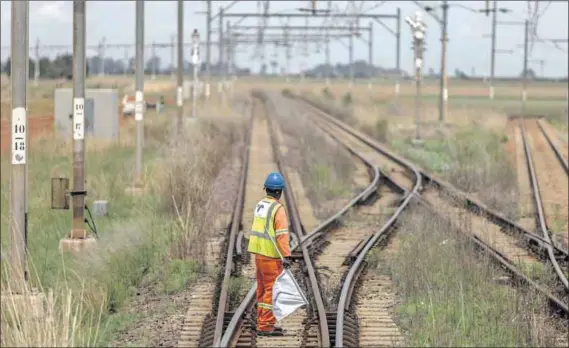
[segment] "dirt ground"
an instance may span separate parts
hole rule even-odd
[[[135,324],[127,330],[123,331],[119,336],[112,344],[113,347],[142,346],[155,347],[176,347],[179,339],[179,333],[182,326],[187,308],[187,304],[191,302],[193,290],[193,286],[189,287],[178,293],[171,295],[160,294],[156,290],[156,285],[149,284],[137,290],[137,296],[126,311],[125,315],[136,315]]]

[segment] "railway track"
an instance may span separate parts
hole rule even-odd
[[[206,279],[200,280],[196,286],[192,291],[192,298],[182,324],[180,336],[178,340],[178,347],[193,347],[201,344],[204,338],[208,336],[210,328],[204,324],[210,322],[210,312],[218,307],[218,302],[215,296],[215,289],[220,287],[221,283],[224,278],[220,277],[217,282]],[[248,146],[244,146],[241,156],[241,161],[240,184],[238,191],[237,199],[234,205],[232,215],[227,219],[222,219],[221,224],[228,223],[227,231],[222,231],[223,235],[218,236],[208,241],[206,247],[210,254],[208,254],[208,264],[212,265],[221,263],[228,258],[233,257],[221,251],[227,250],[226,245],[231,244],[237,231],[238,231],[243,208],[242,193],[243,188],[248,165]],[[250,131],[246,135],[246,142],[249,143],[251,134]],[[240,106],[245,110],[250,105],[244,104]]]
[[[238,258],[244,255],[243,234],[239,232],[243,219],[243,204],[246,187],[251,187],[247,174],[247,165],[243,166],[241,184],[226,245],[224,276],[219,281],[220,292],[213,305],[216,316],[211,315],[203,322],[199,346],[303,346],[307,347],[328,346],[355,346],[366,344],[393,346],[403,343],[403,339],[387,308],[392,305],[393,297],[389,279],[381,276],[369,275],[365,272],[365,257],[374,246],[386,243],[397,226],[397,221],[410,202],[417,202],[450,220],[458,214],[470,214],[472,223],[468,236],[485,252],[489,254],[516,279],[532,286],[549,298],[553,308],[567,319],[567,304],[518,270],[513,260],[522,258],[534,262],[542,262],[549,247],[555,261],[562,266],[567,266],[567,252],[553,245],[544,238],[529,232],[478,202],[456,192],[447,184],[418,169],[410,163],[387,150],[367,137],[318,110],[314,106],[310,106],[315,121],[322,130],[341,144],[367,167],[371,181],[368,187],[336,214],[320,224],[309,234],[304,232],[291,190],[285,190],[285,202],[290,216],[293,253],[300,262],[293,267],[298,280],[311,297],[308,309],[295,312],[285,325],[286,335],[281,337],[256,337],[254,325],[255,320],[253,311],[255,290],[254,285],[236,308],[230,308],[229,284],[231,276],[241,270],[244,276],[254,281],[251,264],[239,264]],[[374,234],[365,229],[354,231],[338,222],[346,212],[357,205],[368,204],[377,193],[380,198],[357,210],[376,220],[383,220],[387,217],[380,207],[393,206],[390,217]],[[272,148],[272,163],[287,177],[277,143],[280,135],[275,133],[269,113],[276,112],[274,101],[258,92],[255,97],[262,101],[267,110],[265,148]],[[264,133],[252,131],[255,125],[253,116],[251,134]],[[258,114],[262,112],[258,103],[254,112]],[[464,227],[455,223],[457,231]],[[524,247],[518,245],[522,239]],[[478,234],[472,231],[486,231]],[[303,104],[296,107],[308,107]]]
[[[339,245],[334,244],[342,235],[346,236],[347,231],[336,222],[350,209],[357,205],[368,202],[377,193],[380,182],[378,168],[364,161],[369,170],[370,182],[366,189],[357,195],[337,213],[316,227],[311,233],[297,236],[299,243],[293,246],[293,253],[297,253],[296,249],[304,250],[310,247],[312,256],[317,254],[319,264],[330,262],[341,265],[345,260],[350,258],[369,237],[369,233],[362,232],[356,237],[349,236],[350,242]],[[319,287],[314,286],[311,292],[313,298],[307,312],[307,316],[303,318],[301,328],[298,320],[283,325],[288,331],[293,325],[293,333],[284,337],[264,338],[261,342],[258,337],[252,345],[257,346],[302,346],[309,347],[330,346],[330,340],[335,334],[333,326],[328,331],[328,324],[335,324],[335,317],[333,312],[325,312],[324,302],[321,298],[322,304],[321,311],[318,310],[316,302],[318,297],[322,298]],[[254,292],[254,286],[233,314],[220,342],[220,346],[239,345],[243,332],[242,327],[247,320],[246,315],[252,304]],[[308,279],[310,282],[310,271],[316,275],[312,262],[306,263],[306,256],[303,251],[303,263],[301,263],[304,273],[308,273]],[[275,112],[273,102],[264,96],[260,96],[269,108],[268,112]],[[322,237],[334,232],[334,239],[329,243],[322,243]],[[385,203],[395,197],[386,195],[379,199],[379,204]],[[281,166],[280,154],[275,150],[275,157]],[[372,204],[369,209],[379,211],[377,204]],[[322,274],[318,272],[319,282],[311,282],[315,284],[322,283]],[[292,201],[293,197],[286,196],[288,202]],[[277,140],[278,136],[271,135],[271,139]],[[277,145],[273,140],[273,149],[277,149]],[[336,274],[335,281],[339,284],[339,279]],[[346,248],[345,244],[355,247],[353,248]],[[287,173],[281,167],[281,172]]]
[[[561,184],[558,188],[562,190],[561,186],[565,186],[565,199],[567,199],[567,176],[568,172],[566,160],[542,126],[539,120],[527,120],[521,119],[519,129],[521,133],[527,166],[528,174],[532,191],[536,217],[537,230],[548,243],[546,246],[549,259],[553,266],[559,280],[563,284],[565,293],[569,292],[569,284],[565,272],[567,268],[562,268],[554,254],[553,245],[550,228],[548,226],[548,217],[545,212],[545,206],[542,199],[542,193],[540,190],[540,184],[532,150],[532,145],[529,138],[527,128],[533,127],[535,130],[538,126],[541,132],[533,132],[534,135],[541,136],[546,139],[559,161],[558,171],[550,174],[559,174],[561,167],[565,170],[564,180],[566,185]],[[547,178],[551,180],[559,180],[559,178]],[[535,143],[539,139],[532,139]],[[543,156],[543,152],[538,155]],[[544,184],[544,180],[540,183]]]
[[[256,320],[253,310],[256,284],[249,290],[241,304],[234,312],[230,312],[231,295],[229,289],[232,275],[237,274],[237,268],[241,269],[242,276],[254,282],[254,267],[243,252],[244,242],[243,234],[239,232],[244,218],[243,209],[245,199],[258,201],[262,185],[260,175],[264,177],[268,171],[279,169],[288,183],[286,171],[282,167],[280,154],[276,149],[276,134],[273,134],[269,119],[263,115],[263,106],[259,103],[258,96],[253,109],[251,133],[253,138],[250,150],[254,158],[249,158],[249,173],[245,167],[239,191],[239,202],[237,202],[228,240],[223,275],[219,283],[219,295],[214,306],[215,316],[211,315],[204,321],[199,346],[217,346],[230,344],[234,346],[296,346],[303,339],[304,325],[313,308],[315,313],[321,317],[325,317],[325,313],[313,266],[306,245],[302,245],[297,248],[301,250],[303,261],[298,265],[294,265],[293,270],[297,275],[300,284],[308,289],[308,294],[312,295],[310,304],[306,310],[300,310],[288,318],[287,333],[284,337],[256,337],[254,324]],[[295,202],[290,187],[284,191],[284,199],[291,224],[290,228],[293,238],[293,244],[298,244],[298,238],[304,235]],[[326,322],[319,328],[324,333],[321,340],[325,345],[328,337]],[[231,331],[230,342],[222,342],[222,334],[224,330]],[[239,264],[239,257],[245,260],[244,264]],[[251,221],[243,221],[243,224],[250,224]],[[250,191],[253,186],[257,190]]]
[[[334,227],[329,228],[326,235],[327,244],[317,251],[316,263],[319,267],[320,280],[327,292],[328,305],[329,311],[327,318],[330,328],[330,338],[332,345],[338,334],[336,310],[342,284],[346,279],[351,264],[357,261],[358,256],[366,254],[368,246],[375,244],[375,236],[374,231],[380,228],[387,232],[409,203],[414,194],[405,195],[405,191],[380,177],[380,185],[377,189],[378,197],[366,205],[354,210],[347,221]],[[381,299],[388,295],[384,279],[373,278],[366,288],[370,290],[366,295],[366,304],[365,308],[358,318],[363,321],[364,342],[368,344],[383,342],[389,342],[389,346],[394,342],[403,342],[403,338],[386,306],[386,302]],[[370,171],[379,171],[380,165],[387,165],[375,151],[366,151],[365,144],[356,142],[344,147]],[[343,324],[350,329],[353,334],[360,327],[356,316],[348,315],[343,319]],[[401,179],[407,180],[409,192],[416,192],[421,185],[416,181],[401,175]],[[329,129],[324,129],[324,125],[320,125],[331,138],[341,143],[341,134],[334,133]],[[352,346],[358,346],[357,335],[351,334],[347,341]],[[391,172],[397,175],[401,169],[397,164],[390,163]],[[377,319],[377,313],[381,313],[381,318]],[[287,108],[294,107],[288,103]],[[308,335],[312,334],[309,328]]]
[[[543,262],[548,259],[549,249],[553,251],[555,261],[567,267],[567,252],[555,247],[545,239],[525,230],[479,203],[453,190],[448,184],[442,182],[421,170],[420,175],[425,184],[421,191],[420,203],[428,208],[434,213],[441,215],[451,222],[458,231],[464,228],[454,219],[461,215],[469,215],[471,225],[467,234],[472,241],[495,260],[517,280],[532,286],[548,298],[553,310],[566,319],[568,314],[567,302],[561,300],[549,289],[545,288],[526,276],[516,265],[521,258],[526,262]],[[388,237],[389,230],[396,227],[395,221],[388,221],[361,250],[343,282],[343,286],[338,305],[335,342],[336,347],[347,345],[353,346],[358,338],[357,328],[344,325],[344,319],[350,317],[348,311],[357,279],[364,269],[364,259],[367,252],[377,243]],[[386,154],[388,151],[364,135],[341,123],[312,105],[310,108],[317,123],[336,133],[349,134],[352,138],[366,144],[378,153]],[[383,331],[388,336],[394,332],[393,325],[381,314],[377,314],[376,321],[380,332],[383,324],[387,326]],[[401,192],[408,192],[408,180],[396,179],[402,172],[394,171],[397,175],[392,178],[393,184],[400,187]],[[385,279],[374,279],[371,288],[389,287]],[[418,170],[410,164],[407,168],[407,178],[412,177],[411,173]],[[525,243],[525,248],[518,245],[521,238]],[[385,155],[393,161],[394,154]],[[375,312],[383,313],[379,306]],[[343,143],[350,148],[352,143]],[[363,342],[370,342],[365,336]],[[385,305],[379,300],[378,306]],[[400,342],[395,339],[391,343]]]

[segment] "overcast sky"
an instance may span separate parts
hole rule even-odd
[[[471,12],[459,6],[467,6],[475,9],[484,8],[484,1],[448,1],[453,6],[449,10],[448,70],[451,75],[457,67],[469,74],[474,70],[478,74],[488,75],[490,63],[490,38],[483,37],[491,32],[491,16]],[[134,43],[135,1],[87,1],[87,45],[97,45],[104,36],[107,43]],[[30,44],[34,46],[37,39],[43,44],[72,45],[72,1],[30,1]],[[177,10],[176,1],[145,1],[145,42],[149,44],[153,42],[167,43],[176,32]],[[505,50],[514,49],[514,54],[498,54],[496,64],[496,75],[516,75],[521,72],[523,61],[523,26],[500,25],[498,29],[497,49]],[[543,13],[539,19],[537,32],[540,37],[546,39],[568,39],[568,2],[555,2],[541,1],[539,12]],[[543,72],[545,76],[568,76],[567,43],[560,43],[558,49],[551,44],[536,43],[531,52],[531,60],[545,60]],[[395,67],[395,37],[378,23],[374,23],[374,64],[386,67]],[[425,55],[425,71],[432,67],[438,73],[440,65],[440,25],[428,15],[424,15],[427,26],[427,51]],[[206,1],[186,1],[184,7],[184,30],[187,41],[193,28],[197,28],[205,40],[206,16],[195,13],[206,9]],[[368,13],[395,14],[397,7],[401,8],[403,17],[414,14],[419,8],[411,1],[350,1],[364,10],[380,5]],[[1,0],[1,29],[2,61],[11,53],[5,47],[10,45],[11,1]],[[498,6],[512,9],[512,13],[499,15],[499,20],[518,21],[527,19],[527,1],[500,1]],[[411,33],[407,24],[402,22],[401,64],[403,69],[408,71],[412,70]],[[309,6],[310,1],[270,1],[270,12],[297,12],[296,8]],[[331,63],[347,63],[349,58],[345,41],[331,43]],[[257,71],[260,63],[252,59],[254,48],[242,48],[237,57],[237,64],[242,67],[250,67]],[[323,63],[325,59],[323,47],[312,44],[309,48],[308,65]],[[228,11],[232,13],[258,12],[257,1],[240,1]],[[368,59],[368,44],[357,38],[353,55],[355,59]],[[302,65],[303,60],[301,46],[292,49],[291,71],[297,71]],[[164,64],[170,64],[170,49],[156,49]],[[120,58],[124,58],[124,49],[107,49],[106,55]],[[346,12],[348,1],[333,1],[333,7]],[[213,8],[216,12],[220,6],[227,6],[232,1],[213,1]],[[242,26],[259,24],[258,19],[248,18],[241,22]],[[268,25],[285,25],[281,19],[273,18],[268,21]],[[322,25],[322,18],[310,19],[309,26]],[[265,47],[265,56],[272,57],[275,51],[274,47]],[[304,19],[292,19],[289,25],[305,25]],[[284,51],[281,47],[278,51],[279,64],[284,64]],[[50,50],[40,54],[52,57],[63,51]],[[529,64],[539,75],[542,69],[536,61]],[[395,30],[395,20],[385,19],[385,24]],[[217,19],[214,24],[212,39],[217,41]],[[325,8],[327,1],[317,0],[318,8]],[[439,5],[442,1],[422,1],[433,6]],[[217,49],[212,48],[212,59],[217,61]],[[369,20],[361,20],[360,25],[368,26]],[[94,50],[88,50],[88,56],[97,54]],[[151,53],[147,50],[145,60]],[[189,49],[186,56],[189,61]],[[132,48],[128,54],[133,55]]]

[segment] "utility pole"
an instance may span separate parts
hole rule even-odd
[[[39,37],[36,42],[35,53],[34,75],[34,85],[38,87],[39,82],[40,70],[40,59],[39,48],[40,42]]]
[[[184,20],[183,11],[183,0],[178,0],[178,5],[177,12],[178,10],[177,26],[178,34],[177,47],[177,108],[178,106],[177,115],[177,129],[180,135],[181,134],[183,125],[183,106],[184,102],[183,95],[183,70],[184,66],[183,55],[184,38],[183,31],[183,18]]]
[[[152,51],[152,72],[151,79],[154,80],[156,79],[157,61],[156,53],[156,49],[155,42],[153,42],[151,47]]]
[[[99,46],[100,51],[99,52],[100,61],[99,70],[100,68],[99,74],[100,76],[104,76],[105,74],[105,61],[104,63],[105,57],[106,39],[107,38],[103,37],[100,43],[100,48]]]
[[[211,79],[211,41],[212,9],[212,0],[207,0],[207,10],[206,33],[206,65],[207,87],[209,90],[209,86]]]
[[[126,77],[128,73],[128,71],[130,67],[130,63],[128,53],[128,49],[126,48],[124,48],[124,66],[123,75]]]
[[[219,70],[220,76],[221,78],[223,74],[224,58],[224,39],[223,26],[224,12],[223,7],[219,6],[219,44],[218,42],[219,49]]]
[[[224,87],[224,89],[227,88],[227,82],[229,78],[229,74],[230,54],[230,50],[229,48],[231,40],[231,25],[229,21],[227,21],[226,24],[225,36],[224,40],[224,44],[223,48],[225,52],[224,53],[225,61],[223,67],[223,74],[222,83]]]
[[[231,79],[233,60],[232,39],[232,29],[230,21],[227,21],[227,30],[226,28],[227,36],[227,48],[226,52],[227,60],[227,70],[226,72],[228,84],[231,85]]]
[[[192,102],[192,118],[195,119],[196,117],[197,109],[196,105],[197,99],[197,91],[199,87],[198,84],[199,83],[198,78],[198,72],[200,64],[199,53],[200,37],[197,29],[194,29],[192,35],[192,53],[193,75]]]
[[[350,26],[349,45],[349,68],[350,80],[349,84],[350,88],[353,86],[354,78],[353,54],[353,38],[354,34],[353,31],[353,21],[350,22]]]
[[[175,78],[175,71],[174,67],[175,55],[175,50],[176,46],[175,45],[175,35],[171,35],[171,79],[174,80]]]
[[[12,292],[16,294],[23,294],[27,287],[28,274],[27,265],[27,166],[27,85],[29,26],[29,1],[13,1],[12,5],[11,40],[11,85],[12,91],[11,136],[12,140],[11,149],[12,156],[11,177],[11,214],[10,218],[11,232],[11,248],[10,261],[12,282],[11,287]]]
[[[443,15],[442,22],[441,45],[441,65],[440,88],[439,115],[439,122],[443,124],[446,120],[448,96],[447,79],[446,59],[447,43],[448,39],[447,35],[448,13],[448,1],[444,0],[442,5]]]
[[[330,81],[332,69],[330,58],[330,29],[328,26],[325,30],[325,54],[326,66],[325,75],[326,73],[325,80],[327,86],[331,85],[330,84]],[[327,13],[330,14],[331,12],[332,6],[332,2],[333,1],[329,0],[327,2]],[[314,2],[313,5],[315,5]]]
[[[144,117],[144,1],[137,1],[136,4],[135,34],[136,56],[135,98],[135,111],[136,133],[136,154],[134,184],[135,188],[142,188],[142,180],[141,176],[142,168],[142,153],[144,130],[143,115]]]
[[[401,46],[401,12],[400,8],[397,8],[396,19],[397,17],[396,38],[396,74],[395,95],[397,100],[400,92],[400,86],[401,68],[400,64]]]
[[[526,108],[527,90],[527,86],[528,80],[527,82],[528,63],[529,29],[529,21],[525,19],[524,26],[524,55],[522,79],[522,117],[526,117]]]
[[[331,69],[332,69],[330,59],[330,31],[327,27],[325,34],[326,32],[325,45],[325,51],[326,69],[325,71],[326,77],[325,76],[326,84],[328,86],[330,85],[330,81]]]
[[[72,199],[72,224],[71,239],[87,239],[87,234],[84,219],[85,198],[86,194],[85,185],[85,166],[84,159],[85,155],[84,132],[84,109],[85,87],[85,56],[86,46],[85,42],[86,34],[86,1],[82,0],[75,0],[73,3],[73,102],[74,106],[73,111],[73,189],[71,193]]]
[[[289,32],[288,28],[285,28],[284,31],[285,51],[286,49],[285,56],[286,82],[288,83],[290,80],[290,60],[292,56],[291,53],[291,43],[289,39]],[[288,22],[287,25],[288,27]]]
[[[495,69],[496,45],[496,40],[497,18],[497,0],[494,0],[493,3],[492,26],[491,35],[491,44],[490,77],[489,86],[490,84],[489,96],[492,101],[495,95],[494,87]]]
[[[368,64],[373,67],[373,22],[370,22],[369,25],[369,39],[368,48],[369,56],[368,58],[369,62]]]

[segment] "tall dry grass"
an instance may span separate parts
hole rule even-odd
[[[110,214],[106,217],[96,217],[99,238],[96,245],[76,258],[59,252],[58,243],[68,232],[70,220],[69,213],[49,210],[49,176],[67,176],[71,171],[70,146],[58,140],[48,139],[39,140],[32,145],[29,154],[30,211],[28,248],[31,273],[30,285],[48,295],[47,309],[50,314],[49,320],[26,322],[27,318],[32,317],[35,306],[2,305],[2,346],[98,346],[111,344],[114,336],[132,320],[121,314],[141,287],[150,284],[160,293],[168,294],[186,288],[202,269],[197,260],[203,259],[202,240],[212,232],[209,223],[215,214],[217,202],[209,197],[214,189],[214,182],[231,154],[232,146],[242,137],[243,129],[238,120],[233,121],[228,118],[198,120],[195,124],[188,124],[183,138],[176,138],[169,132],[173,113],[166,112],[158,117],[149,117],[145,129],[144,169],[143,178],[147,190],[145,196],[133,197],[125,193],[125,188],[131,185],[134,165],[134,127],[127,128],[118,144],[100,144],[88,141],[86,157],[88,200],[105,199],[110,202]],[[2,225],[7,227],[8,191],[7,160],[2,158]],[[7,258],[2,258],[2,295],[9,293],[10,276],[7,272]],[[7,235],[2,233],[2,256],[10,253]]]
[[[221,182],[222,185],[232,182],[231,178],[221,177],[222,169],[230,163],[235,154],[232,148],[244,143],[246,121],[242,118],[204,118],[187,128],[187,132],[173,139],[168,145],[169,156],[163,164],[169,169],[164,176],[163,196],[168,198],[164,201],[163,209],[175,217],[180,234],[179,242],[172,244],[171,257],[183,259],[191,258],[203,263],[207,250],[203,247],[208,239],[214,232],[215,219],[220,212],[223,195],[229,195],[231,190],[236,188],[225,187],[220,197],[213,194],[216,182]]]
[[[493,263],[489,257],[481,254],[465,236],[456,232],[447,222],[421,207],[417,207],[405,215],[398,231],[396,246],[389,254],[376,251],[378,261],[375,265],[376,271],[388,274],[393,278],[400,301],[396,313],[400,324],[406,333],[410,346],[531,346],[549,347],[560,343],[563,333],[557,323],[549,316],[547,299],[532,289],[507,284],[507,275]],[[469,217],[462,215],[460,225],[467,226]]]
[[[77,293],[67,286],[63,285],[55,289],[44,291],[31,290],[26,287],[24,293],[13,296],[10,283],[2,282],[2,292],[0,346],[5,347],[64,347],[95,346],[98,338],[100,321],[103,308],[98,308],[98,311],[91,311],[85,308],[86,304],[83,300],[83,293]]]

